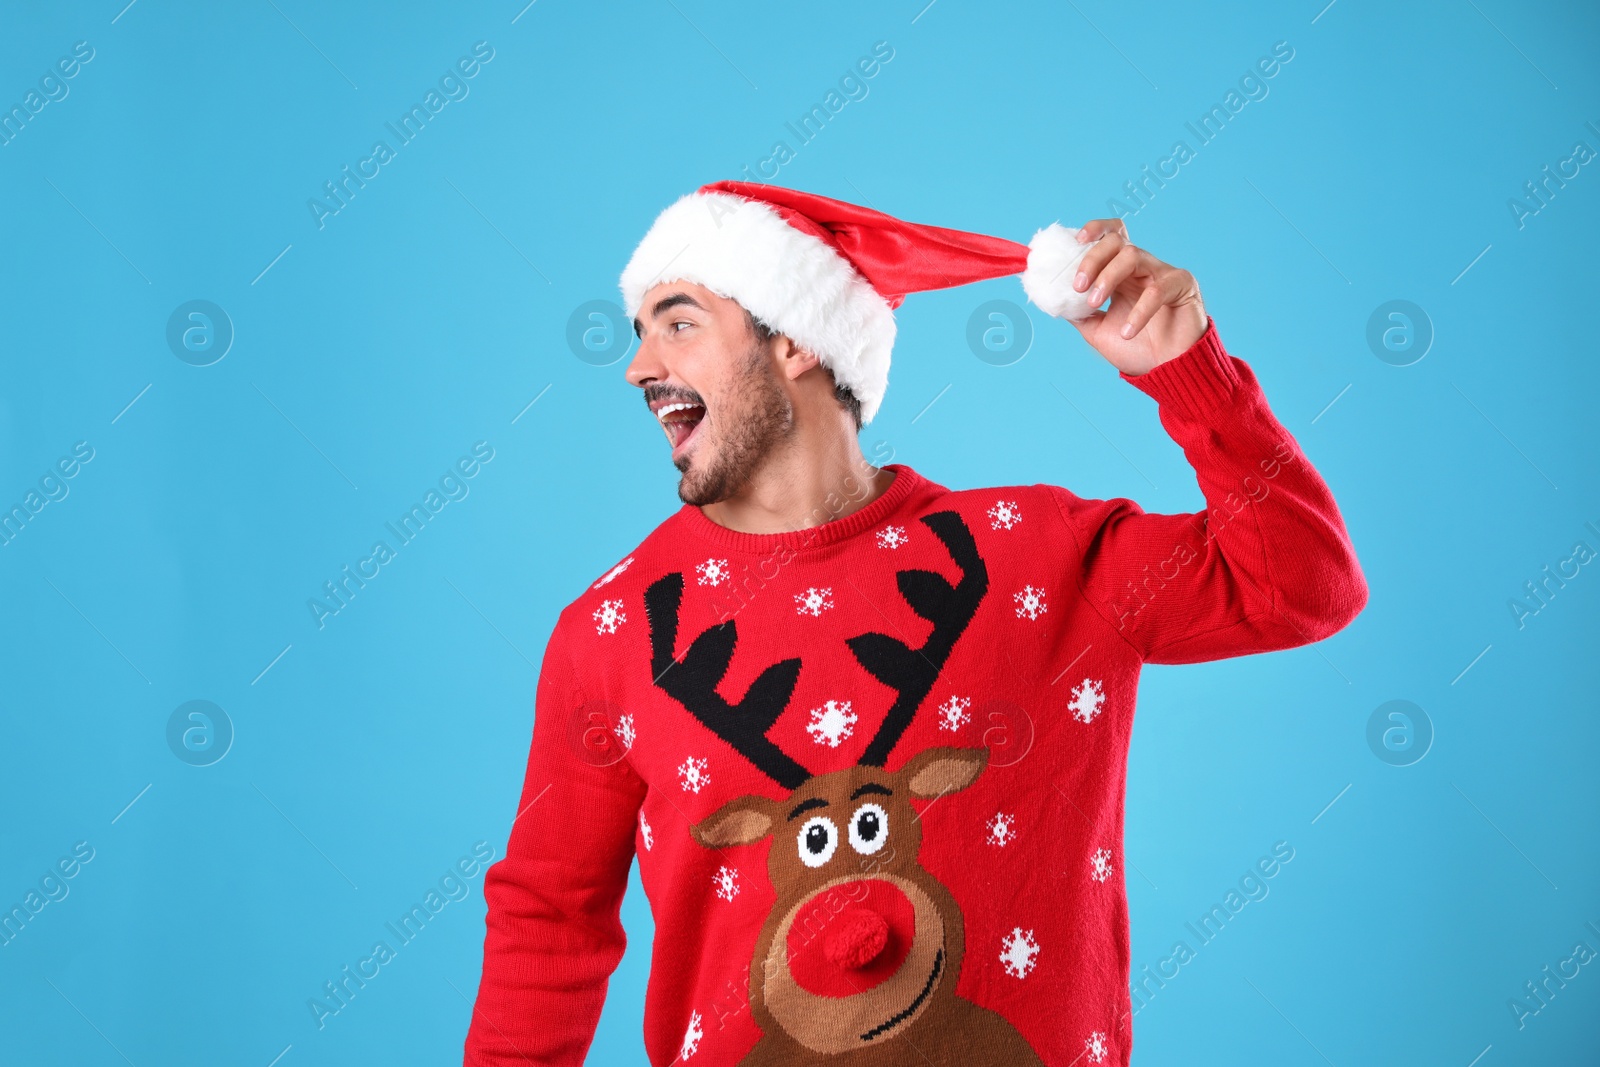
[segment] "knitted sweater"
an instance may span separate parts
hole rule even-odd
[[[1226,353],[1210,320],[1205,334],[1184,354],[1128,381],[1158,401],[1161,422],[1194,467],[1208,507],[1197,514],[1148,515],[1129,499],[1087,500],[1053,484],[951,491],[896,463],[890,488],[854,512],[792,533],[746,534],[722,527],[685,505],[560,613],[541,665],[529,765],[504,858],[487,871],[485,965],[465,1050],[468,1065],[580,1065],[625,943],[618,910],[635,856],[656,926],[643,1027],[652,1065],[1127,1065],[1132,1043],[1123,836],[1125,767],[1141,664],[1193,662],[1298,646],[1336,633],[1364,607],[1366,586],[1330,491],[1268,408],[1250,367]]]

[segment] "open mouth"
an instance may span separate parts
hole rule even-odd
[[[658,408],[656,414],[669,440],[674,458],[682,453],[705,419],[706,410],[703,405],[690,402],[673,402]]]

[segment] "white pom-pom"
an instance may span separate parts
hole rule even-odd
[[[1100,306],[1090,304],[1086,292],[1079,292],[1072,288],[1079,261],[1099,240],[1079,244],[1076,239],[1077,229],[1053,223],[1048,227],[1037,232],[1030,242],[1027,266],[1021,275],[1021,282],[1029,300],[1051,315],[1070,320],[1080,320],[1092,314]]]

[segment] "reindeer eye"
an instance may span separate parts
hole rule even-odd
[[[798,850],[801,860],[809,867],[815,868],[824,865],[833,856],[838,844],[838,832],[834,823],[824,816],[818,815],[807,820],[800,828],[798,839]]]
[[[849,836],[852,847],[861,854],[871,854],[880,850],[886,842],[888,830],[888,814],[882,807],[874,803],[867,803],[857,809],[849,825]]]

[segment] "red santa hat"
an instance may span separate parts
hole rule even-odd
[[[1094,242],[1077,243],[1077,229],[1054,223],[1036,233],[1028,245],[986,235],[906,222],[872,209],[808,193],[757,183],[723,180],[705,185],[663,210],[639,244],[621,276],[620,287],[628,318],[637,317],[645,292],[660,283],[690,281],[738,302],[761,322],[814,353],[861,402],[864,424],[876,414],[885,392],[896,327],[893,312],[908,294],[1019,273],[1027,297],[1048,314],[1069,319],[1085,318],[1097,308],[1072,287],[1077,263]]]

